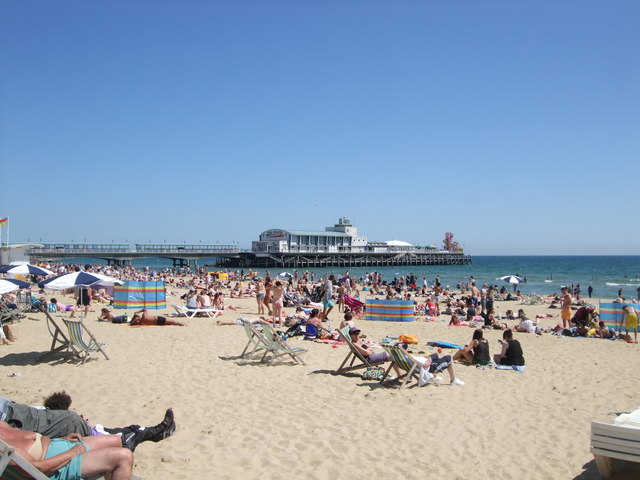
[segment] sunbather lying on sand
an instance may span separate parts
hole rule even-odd
[[[171,436],[175,430],[173,411],[169,408],[165,413],[164,420],[158,425],[151,427],[144,427],[137,425],[110,428],[96,425],[92,427],[88,422],[88,418],[68,409],[71,403],[70,397],[64,392],[57,392],[45,399],[45,408],[41,408],[13,402],[5,398],[0,397],[0,420],[8,422],[11,426],[36,432],[54,438],[62,437],[74,433],[84,436],[112,434],[119,435],[123,446],[133,451],[141,443],[147,441],[157,442]]]
[[[181,322],[174,320],[168,319],[163,316],[157,316],[149,314],[147,309],[142,309],[134,314],[131,320],[130,324],[131,326],[140,325],[146,325],[169,326],[186,326],[186,323]]]

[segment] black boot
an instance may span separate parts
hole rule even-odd
[[[176,427],[175,423],[174,416],[172,409],[171,408],[166,411],[165,416],[162,422],[156,426],[150,427],[144,430],[145,436],[143,441],[148,441],[158,442],[162,440],[171,436],[175,431]]]

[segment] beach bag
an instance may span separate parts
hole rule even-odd
[[[361,377],[364,380],[374,380],[378,381],[382,379],[384,375],[384,371],[383,367],[377,366],[373,366],[367,368],[363,373]]]
[[[401,342],[408,344],[418,344],[419,342],[417,335],[400,335],[399,340]]]

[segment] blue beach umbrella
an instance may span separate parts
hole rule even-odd
[[[61,275],[44,280],[38,283],[39,288],[48,288],[54,290],[64,290],[76,287],[86,287],[95,285],[110,286],[117,284],[122,284],[123,282],[115,278],[100,274],[85,272],[75,272]]]
[[[524,281],[521,277],[513,275],[510,275],[506,276],[500,277],[500,280],[502,280],[508,283],[514,284],[518,284],[524,282]]]
[[[4,279],[0,279],[0,294],[7,293],[18,289],[31,287],[29,283],[16,279],[6,278]]]
[[[12,265],[4,266],[0,268],[0,272],[15,275],[15,274],[24,275],[40,275],[44,276],[51,275],[55,272],[33,265],[29,264],[22,264],[18,265]]]

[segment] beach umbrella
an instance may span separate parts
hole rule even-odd
[[[54,290],[64,290],[76,287],[85,287],[97,285],[106,286],[112,286],[116,284],[123,284],[123,282],[115,278],[100,274],[85,272],[74,272],[72,273],[64,274],[53,277],[37,283],[40,288],[48,288]]]
[[[286,278],[290,278],[294,276],[291,273],[287,272],[282,272],[278,274],[278,277]]]
[[[40,275],[45,276],[54,274],[53,272],[47,269],[39,267],[29,264],[21,264],[19,265],[12,265],[4,266],[0,268],[0,272],[15,275],[17,274],[22,275]]]
[[[508,283],[513,284],[514,293],[516,290],[516,286],[524,281],[521,277],[513,275],[509,275],[505,276],[499,278]]]
[[[4,294],[18,289],[31,287],[29,283],[14,279],[7,278],[5,279],[0,279],[0,294]]]
[[[510,275],[506,276],[500,277],[500,280],[516,285],[523,282],[524,280],[520,277],[513,275]]]

